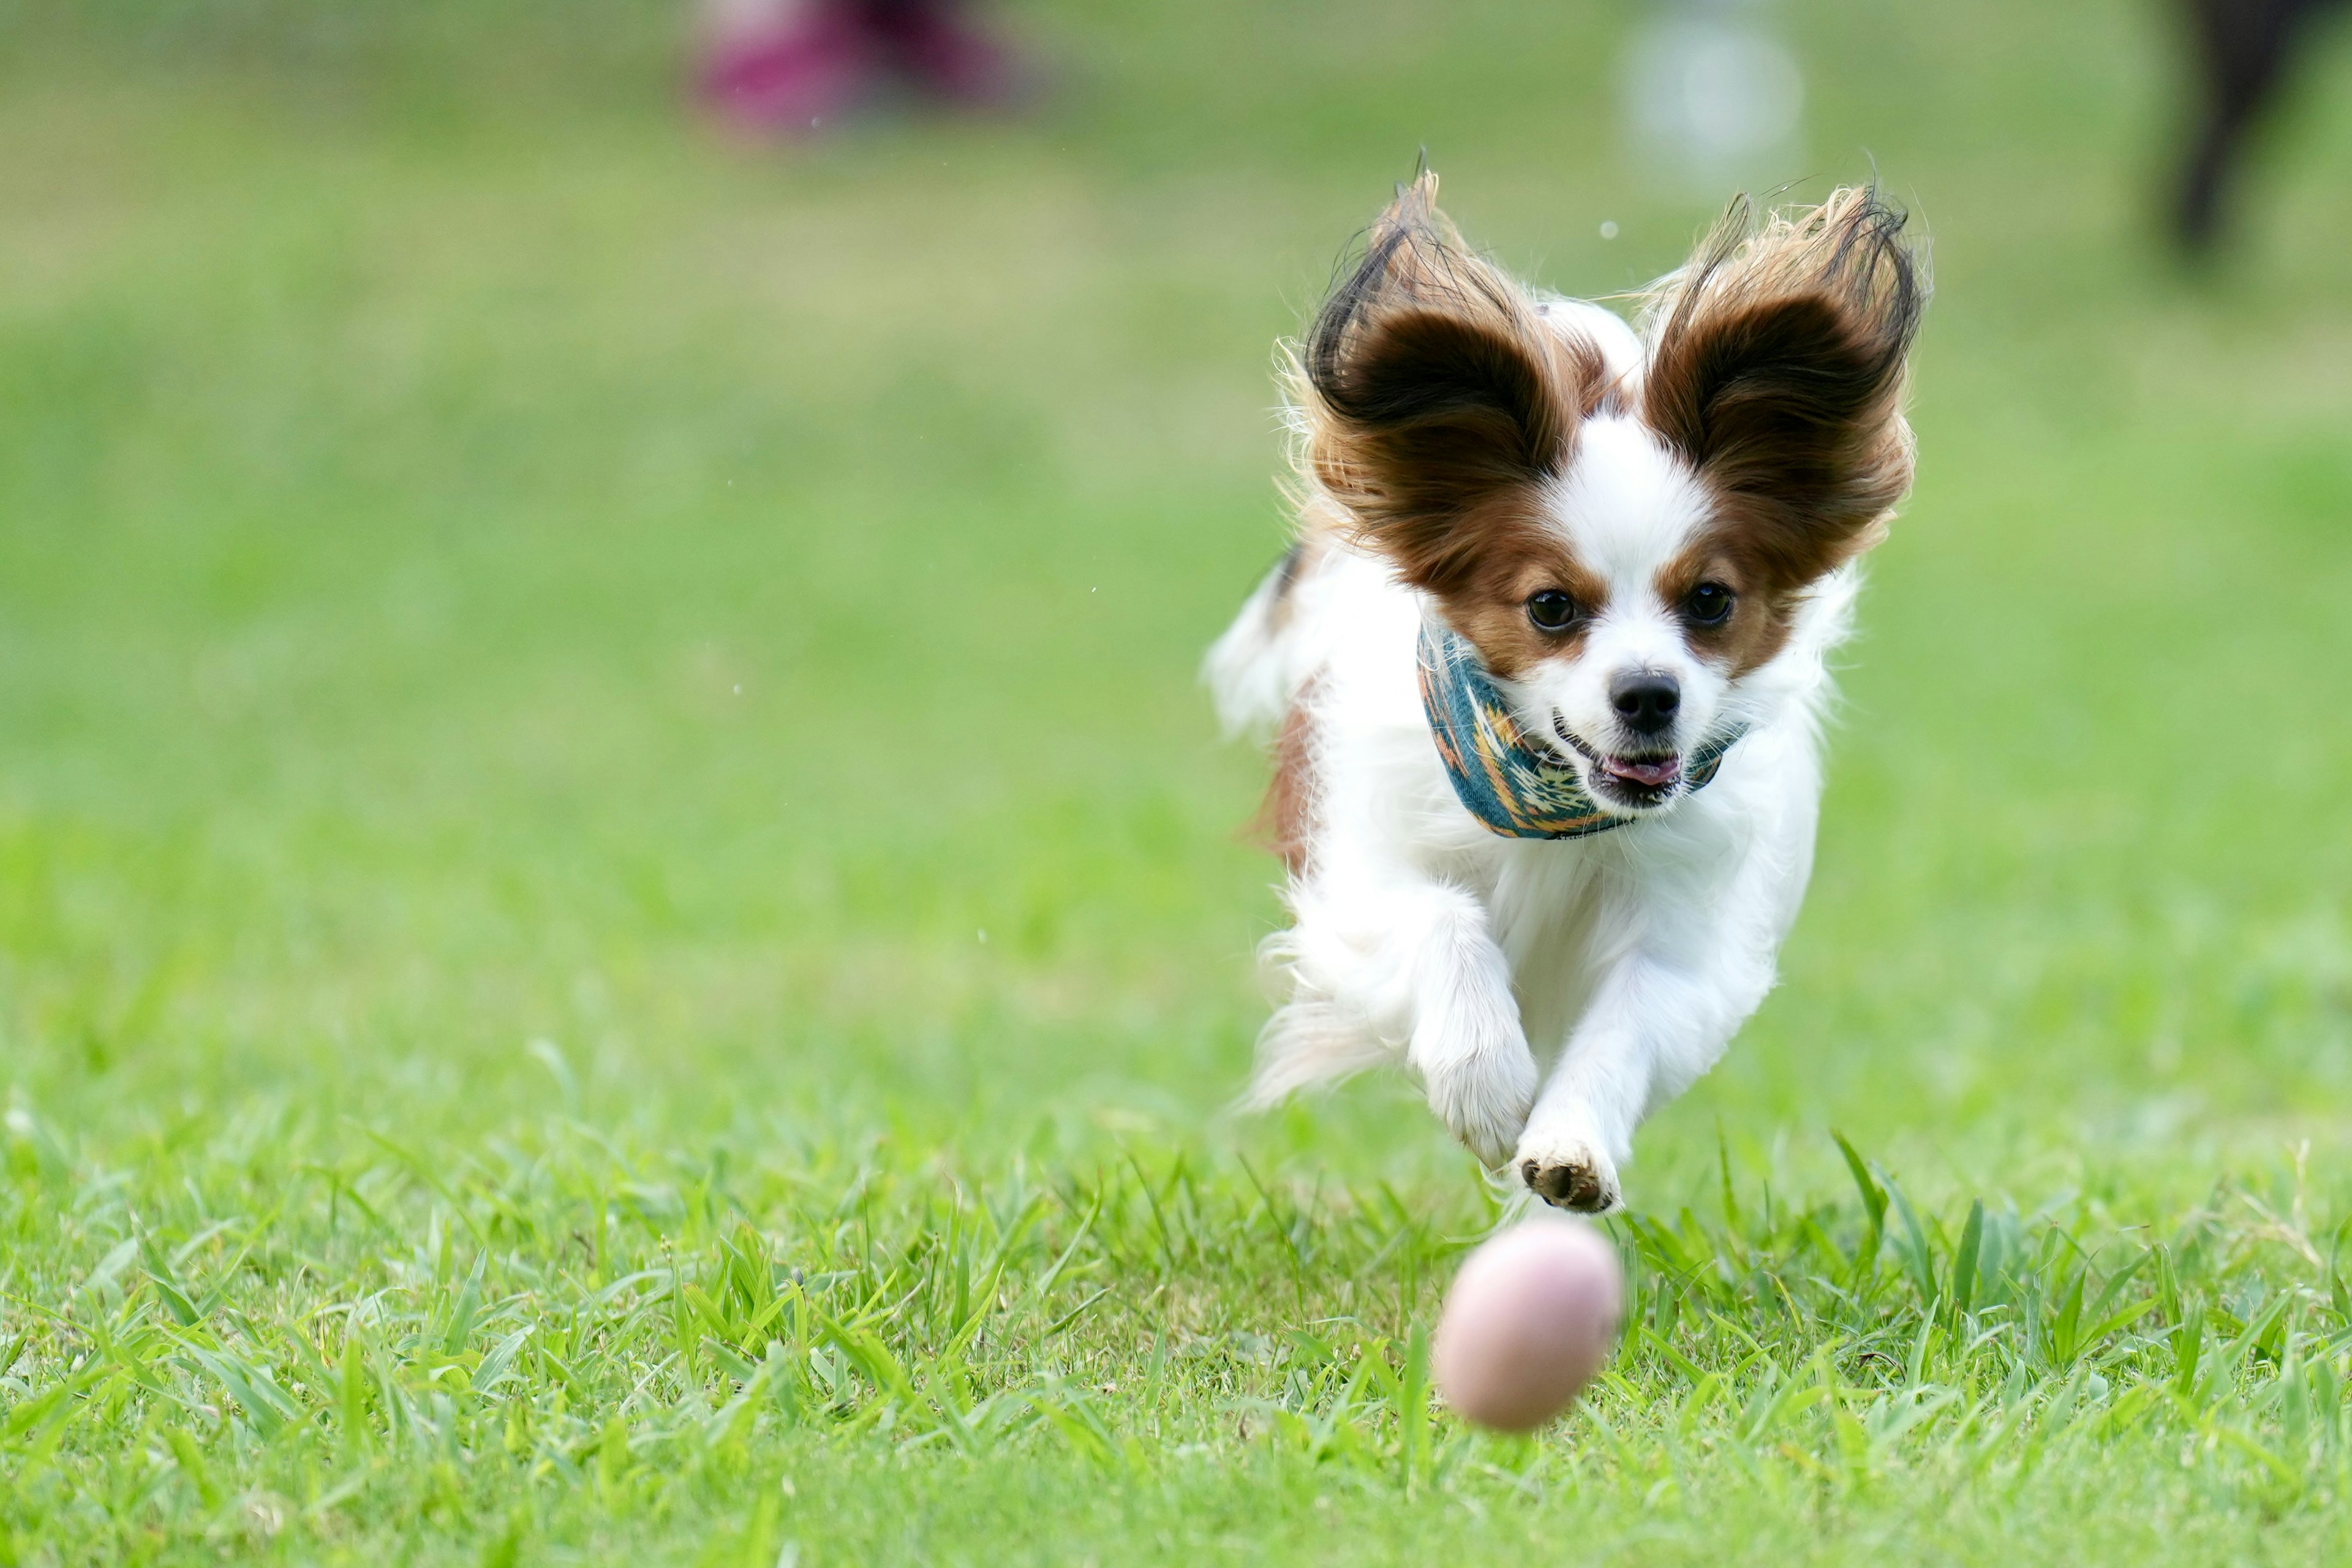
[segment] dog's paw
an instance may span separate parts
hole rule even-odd
[[[1503,1168],[1520,1137],[1533,1106],[1538,1083],[1536,1067],[1523,1044],[1514,1037],[1506,1048],[1496,1048],[1431,1065],[1423,1069],[1423,1084],[1430,1105],[1454,1135],[1490,1170]]]
[[[1580,1138],[1538,1143],[1532,1140],[1521,1145],[1513,1160],[1515,1171],[1526,1186],[1553,1206],[1591,1214],[1606,1213],[1622,1205],[1620,1184],[1613,1163],[1597,1146]]]

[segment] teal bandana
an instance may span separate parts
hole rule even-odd
[[[1633,819],[1605,814],[1584,789],[1572,766],[1527,742],[1502,693],[1467,638],[1423,625],[1418,648],[1421,693],[1433,739],[1461,805],[1486,828],[1505,837],[1554,839],[1584,837],[1624,826]],[[1715,778],[1724,755],[1745,731],[1740,730],[1696,748],[1686,759],[1685,776],[1691,792],[1703,788]]]

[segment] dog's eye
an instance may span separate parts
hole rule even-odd
[[[1533,595],[1527,602],[1527,612],[1531,622],[1537,628],[1548,632],[1560,632],[1571,626],[1579,617],[1579,606],[1570,595],[1561,591],[1547,589]]]
[[[1691,619],[1705,625],[1719,625],[1727,618],[1734,605],[1734,596],[1729,589],[1719,584],[1709,582],[1697,584],[1685,599],[1685,609]]]

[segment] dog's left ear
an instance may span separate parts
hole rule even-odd
[[[1737,203],[1686,268],[1663,283],[1651,304],[1653,347],[1643,395],[1643,417],[1696,468],[1754,559],[1784,590],[1808,584],[1875,543],[1912,479],[1912,437],[1901,409],[1907,357],[1928,294],[1924,260],[1903,240],[1904,215],[1881,203],[1872,190],[1847,188],[1816,208],[1752,226],[1745,202]]]

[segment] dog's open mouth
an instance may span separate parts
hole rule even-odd
[[[1561,740],[1589,763],[1589,780],[1594,789],[1614,804],[1640,807],[1659,805],[1671,797],[1683,778],[1682,756],[1677,752],[1644,755],[1604,753],[1582,742],[1562,723],[1556,721],[1553,728]]]
[[[1587,775],[1591,792],[1609,804],[1622,807],[1643,810],[1662,807],[1675,797],[1684,774],[1679,754],[1641,756],[1610,753],[1594,753]]]
[[[1680,779],[1682,768],[1679,755],[1670,754],[1665,756],[1640,758],[1618,755],[1604,755],[1601,760],[1601,766],[1611,780],[1627,786],[1651,792],[1662,792],[1670,788]]]

